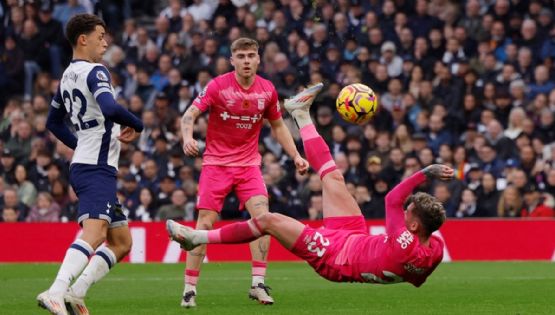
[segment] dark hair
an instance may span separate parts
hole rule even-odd
[[[435,231],[439,229],[446,219],[446,214],[443,205],[434,197],[426,193],[419,192],[410,196],[409,196],[405,202],[404,207],[405,211],[411,202],[415,204],[412,212],[420,221],[424,229],[425,234],[429,236]]]
[[[106,24],[98,17],[96,15],[88,14],[78,14],[71,18],[66,27],[66,37],[72,46],[74,48],[77,44],[77,40],[80,35],[87,35],[95,31],[96,26],[101,26],[106,29]]]

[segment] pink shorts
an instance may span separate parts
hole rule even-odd
[[[316,229],[308,226],[306,226],[294,245],[291,251],[296,255],[310,264],[318,274],[331,281],[340,282],[349,280],[342,275],[340,266],[336,264],[336,259],[344,244],[348,237],[354,234],[364,234],[368,235],[368,230],[363,215],[359,216],[352,216],[325,218],[323,228]]]
[[[197,209],[206,209],[221,212],[225,197],[233,190],[234,190],[240,202],[240,209],[243,209],[245,204],[251,197],[259,195],[268,196],[266,187],[259,166],[232,167],[212,165],[204,165],[202,168],[199,183],[199,188],[197,205]]]

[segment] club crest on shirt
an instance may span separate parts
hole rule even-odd
[[[263,110],[264,109],[265,101],[264,99],[258,99],[258,108],[259,110]]]
[[[108,77],[107,76],[103,71],[100,70],[96,72],[96,76],[99,80],[104,81],[108,81]]]
[[[250,103],[249,100],[243,100],[242,103],[241,108],[244,109],[248,109],[250,107]]]

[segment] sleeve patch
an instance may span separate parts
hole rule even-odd
[[[100,70],[97,70],[96,75],[97,78],[102,81],[109,81],[108,77],[107,76],[104,71]]]

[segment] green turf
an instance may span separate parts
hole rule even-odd
[[[555,263],[529,262],[483,263],[468,262],[442,264],[421,288],[417,289],[407,284],[381,285],[359,284],[337,284],[321,279],[305,263],[270,263],[267,282],[271,287],[276,304],[272,306],[261,306],[247,298],[247,291],[250,284],[250,264],[212,263],[204,265],[199,286],[198,309],[184,310],[179,307],[182,284],[183,265],[167,264],[119,265],[102,281],[89,291],[88,306],[92,314],[241,314],[463,314],[555,314]],[[0,314],[47,314],[36,306],[35,296],[47,288],[55,276],[58,264],[0,264]]]

